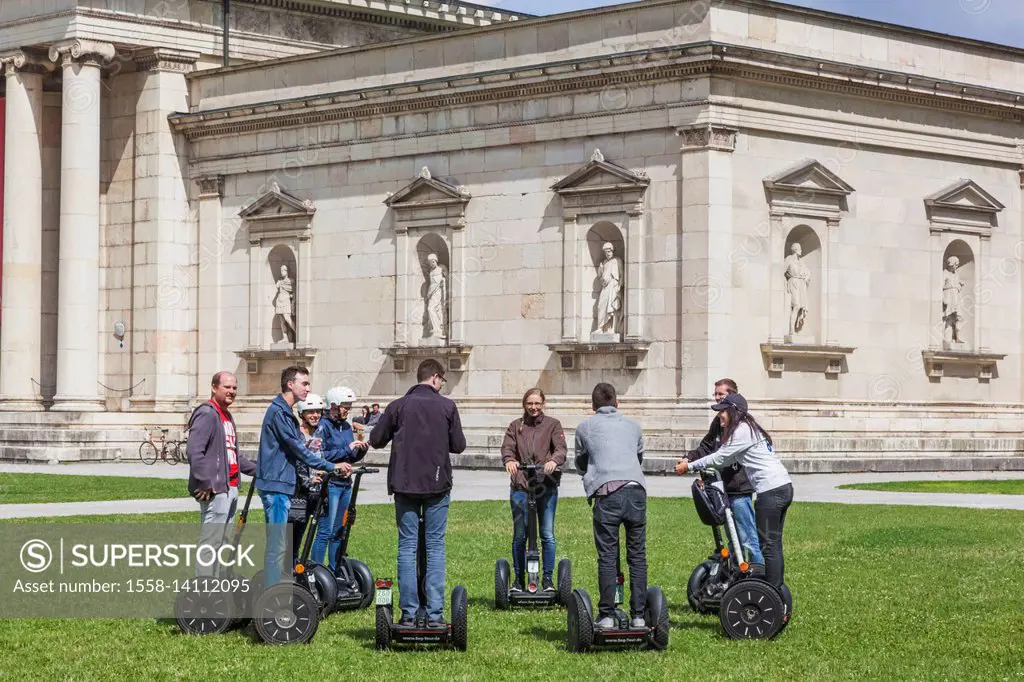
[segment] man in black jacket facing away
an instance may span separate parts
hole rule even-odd
[[[759,543],[752,498],[754,490],[743,467],[737,463],[726,468],[720,472],[734,517],[741,543],[749,556],[747,558],[754,571],[763,570],[764,560]],[[686,453],[686,459],[691,462],[704,457],[718,449],[720,445],[719,438],[722,428],[716,412],[707,433],[696,449]],[[721,402],[725,395],[738,392],[737,384],[731,379],[725,378],[716,381],[714,395],[716,403]]]
[[[446,628],[443,616],[446,553],[445,536],[452,481],[452,468],[449,453],[461,453],[467,448],[458,410],[453,401],[438,393],[446,382],[443,368],[436,360],[428,359],[418,367],[416,384],[401,398],[389,404],[380,420],[370,433],[370,444],[375,448],[382,448],[392,443],[387,479],[388,493],[394,495],[398,541],[398,582],[402,615],[400,625],[425,624],[429,627]],[[419,531],[419,518],[422,513],[425,520],[426,560],[425,605],[419,603],[416,566]]]

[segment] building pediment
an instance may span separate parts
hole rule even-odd
[[[279,220],[293,218],[302,218],[308,220],[316,211],[314,204],[311,200],[302,200],[283,190],[276,182],[271,184],[270,189],[238,212],[240,217],[247,220]]]
[[[310,199],[302,200],[287,192],[274,182],[267,191],[242,209],[238,215],[248,223],[249,240],[251,244],[256,244],[265,239],[272,238],[295,237],[306,241],[311,235],[311,224],[316,208]]]
[[[811,215],[837,219],[840,212],[848,210],[847,197],[855,191],[851,185],[815,159],[804,159],[795,164],[765,178],[763,182],[767,198],[773,213]]]
[[[599,149],[595,149],[590,162],[583,166],[553,185],[551,189],[559,194],[597,193],[604,192],[619,192],[625,190],[644,190],[649,184],[650,180],[644,175],[606,160]]]
[[[960,179],[924,199],[925,207],[932,233],[945,231],[979,235],[986,237],[990,235],[992,228],[997,224],[996,215],[1006,207],[974,181],[969,179]]]
[[[384,203],[392,208],[401,209],[427,208],[437,206],[443,206],[468,203],[471,198],[469,191],[464,187],[433,177],[431,173],[427,167],[423,167],[418,177],[407,185],[387,198]]]

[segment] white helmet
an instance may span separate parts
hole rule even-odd
[[[357,399],[356,395],[352,389],[343,386],[330,388],[326,395],[326,401],[328,406],[347,404],[354,403]]]
[[[300,415],[305,412],[324,409],[324,402],[322,398],[316,394],[309,393],[305,401],[300,401],[296,403],[296,408]]]

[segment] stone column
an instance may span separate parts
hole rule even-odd
[[[100,301],[99,254],[101,65],[113,58],[115,51],[113,45],[85,40],[73,40],[52,46],[49,52],[50,60],[61,63],[63,76],[58,314],[57,388],[52,411],[102,411],[103,405],[98,389],[99,373],[99,317]]]
[[[703,367],[706,372],[684,372],[682,395],[704,397],[715,380],[735,369],[728,366],[730,354],[720,349],[733,347],[732,266],[730,256],[733,246],[733,219],[732,200],[733,186],[732,153],[735,147],[736,130],[713,124],[701,124],[678,130],[683,139],[680,177],[684,178],[681,212],[683,250],[683,315],[681,320],[680,341],[690,352],[695,367]]]
[[[578,285],[577,252],[579,248],[578,243],[578,232],[577,215],[573,213],[566,213],[563,218],[563,259],[562,272],[563,278],[562,343],[574,343],[579,340],[580,326],[579,320],[580,314],[580,305],[577,293]]]
[[[136,259],[134,265],[136,293],[132,314],[132,331],[135,337],[132,385],[142,384],[132,399],[132,408],[150,411],[175,411],[187,408],[193,388],[196,318],[198,249],[194,220],[189,211],[187,180],[183,171],[187,166],[187,155],[183,139],[171,129],[168,119],[169,114],[188,110],[188,87],[184,76],[194,68],[199,54],[157,48],[139,51],[132,55],[138,74],[138,98],[135,109],[135,173],[134,202]]]
[[[410,264],[410,240],[407,227],[396,221],[395,227],[396,247],[396,274],[395,285],[396,289],[395,304],[395,346],[401,347],[417,345],[413,341],[418,337],[419,332],[412,332],[418,335],[413,337],[409,332],[418,328],[411,319],[410,280],[409,268]]]
[[[43,56],[20,50],[0,55],[0,62],[6,70],[6,114],[3,241],[2,308],[0,312],[0,410],[42,410],[40,390],[41,377],[42,271],[42,148],[43,76],[48,69]]]
[[[222,255],[227,245],[222,216],[223,176],[216,175],[198,178],[199,193],[196,197],[199,235],[197,286],[204,293],[197,299],[199,343],[197,395],[202,395],[209,390],[209,383],[214,373],[221,370],[223,362],[222,279]]]
[[[466,237],[465,230],[466,222],[464,218],[459,218],[450,223],[450,270],[448,278],[450,309],[450,320],[448,320],[448,344],[453,346],[465,343],[466,272]]]

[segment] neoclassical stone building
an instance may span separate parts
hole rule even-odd
[[[252,435],[282,367],[299,361],[312,367],[316,391],[341,383],[382,402],[404,392],[424,358],[441,359],[471,435],[465,463],[486,463],[526,389],[537,384],[549,393],[549,411],[571,427],[589,412],[589,389],[601,379],[619,387],[623,409],[644,422],[655,468],[705,430],[712,382],[731,375],[796,469],[1020,467],[1024,296],[1022,207],[1024,51],[756,0],[655,0],[537,19],[459,2],[390,2],[372,10],[354,0],[234,2],[231,66],[222,69],[219,3],[182,0],[158,17],[144,2],[68,3],[45,17],[30,3],[5,3],[0,20],[6,79],[5,225],[0,353],[0,458],[132,458],[145,426],[179,428],[216,369],[236,370],[244,396],[237,413]]]

